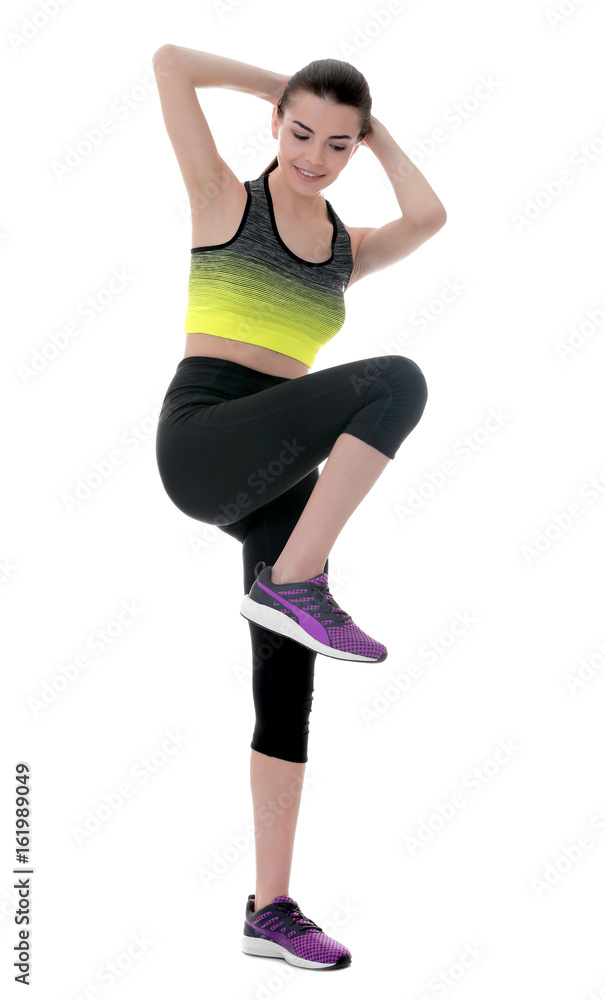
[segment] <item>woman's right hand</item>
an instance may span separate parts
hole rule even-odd
[[[276,107],[283,94],[287,84],[291,77],[291,75],[281,75],[277,74],[275,84],[270,95],[269,99]]]

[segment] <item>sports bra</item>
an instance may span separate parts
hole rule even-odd
[[[185,322],[185,333],[204,333],[266,347],[312,366],[318,351],[341,329],[346,316],[344,293],[353,269],[351,242],[345,227],[326,199],[326,203],[333,226],[330,259],[319,262],[306,261],[294,254],[283,242],[277,229],[267,174],[244,182],[248,198],[238,229],[232,238],[220,244],[192,248],[188,286],[188,301]]]

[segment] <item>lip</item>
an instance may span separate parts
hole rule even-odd
[[[306,177],[300,172],[300,168],[297,167],[297,165],[293,165],[302,179],[310,183],[314,182],[322,178],[325,174],[319,174],[312,178]]]

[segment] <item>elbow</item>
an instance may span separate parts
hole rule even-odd
[[[424,226],[436,232],[444,226],[447,220],[447,214],[443,205],[439,202],[424,218]]]
[[[152,59],[152,65],[159,63],[160,59],[164,62],[174,59],[175,52],[177,47],[170,43],[166,43],[158,48],[154,53]]]

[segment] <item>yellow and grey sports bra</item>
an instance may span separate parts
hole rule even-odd
[[[267,174],[244,182],[247,193],[247,202],[237,231],[232,238],[221,244],[192,248],[184,333],[206,333],[269,348],[312,366],[318,351],[341,329],[345,319],[344,291],[354,268],[349,235],[330,203],[326,201],[333,228],[330,259],[320,262],[306,261],[295,254],[283,243],[276,225]]]

